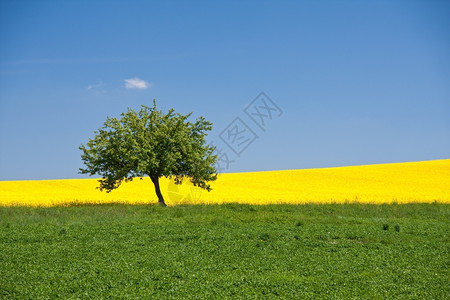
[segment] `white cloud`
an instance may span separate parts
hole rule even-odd
[[[143,80],[136,77],[134,78],[126,79],[125,82],[125,87],[128,89],[146,89],[150,87],[151,87],[151,83],[149,83]]]
[[[93,84],[88,86],[86,89],[88,91],[92,92],[96,94],[104,94],[108,92],[104,89],[104,85],[102,81],[100,81],[96,84]]]

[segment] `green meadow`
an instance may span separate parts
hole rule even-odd
[[[99,205],[41,208],[19,207],[0,207],[0,298],[5,299],[151,299],[362,299],[448,299],[450,294],[450,205],[441,204],[371,205],[354,204],[332,205],[277,205],[259,206],[232,204],[223,205],[162,207],[150,205],[140,206],[107,204]]]

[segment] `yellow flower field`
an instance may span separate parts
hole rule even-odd
[[[166,178],[161,178],[161,189],[168,205],[187,204],[217,204],[233,202],[252,204],[267,204],[288,203],[292,204],[315,203],[344,203],[348,202],[371,203],[409,203],[416,202],[427,203],[431,202],[450,203],[450,159],[429,161],[330,168],[277,171],[220,174],[216,182],[211,183],[213,190],[209,193],[192,186],[186,182],[181,185],[176,185]],[[5,206],[19,205],[34,206],[45,206],[64,205],[74,203],[127,203],[132,204],[157,203],[153,185],[148,178],[125,183],[111,193],[101,192],[97,189],[98,183],[96,179],[39,180],[35,181],[0,181],[0,205]]]

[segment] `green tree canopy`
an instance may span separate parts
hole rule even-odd
[[[159,186],[159,178],[163,176],[174,179],[176,184],[181,184],[184,178],[189,178],[194,185],[210,191],[209,181],[217,180],[217,172],[214,166],[217,160],[217,156],[213,154],[215,147],[206,144],[205,136],[212,128],[212,124],[200,116],[194,123],[187,121],[192,113],[185,115],[178,114],[171,108],[166,115],[156,107],[155,99],[152,107],[142,106],[139,112],[130,109],[118,119],[109,117],[100,129],[94,132],[96,136],[85,145],[81,144],[82,158],[86,168],[80,168],[80,173],[93,175],[97,174],[101,176],[99,188],[108,192],[119,187],[122,181],[131,181],[135,177],[141,177],[149,176],[154,184],[159,203],[164,206],[166,205]]]

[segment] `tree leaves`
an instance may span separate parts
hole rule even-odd
[[[136,177],[150,176],[159,178],[163,176],[173,178],[177,184],[181,184],[184,177],[189,178],[193,184],[209,191],[211,186],[207,183],[217,178],[217,172],[214,165],[217,160],[217,156],[213,154],[215,148],[206,144],[206,135],[212,128],[212,123],[207,121],[202,117],[197,118],[194,123],[187,121],[191,114],[182,115],[171,109],[165,114],[156,108],[156,100],[151,108],[142,104],[139,113],[129,108],[119,119],[108,117],[102,127],[95,133],[95,137],[89,140],[86,145],[81,145],[79,149],[83,152],[81,156],[86,168],[80,168],[80,173],[93,175],[97,174],[101,176],[99,188],[108,192],[119,187],[123,180],[128,181]]]

